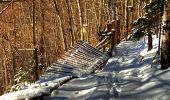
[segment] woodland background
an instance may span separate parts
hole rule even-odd
[[[121,39],[125,38],[129,33],[130,35],[132,27],[131,25],[133,20],[136,19],[144,14],[142,8],[148,3],[152,0],[0,0],[0,94],[7,91],[13,85],[27,81],[32,82],[36,80],[43,72],[45,69],[53,63],[56,62],[59,57],[79,40],[83,40],[88,42],[94,46],[99,42],[99,38],[98,33],[106,28],[107,23],[109,23],[113,20],[120,20],[120,33],[118,33]]]

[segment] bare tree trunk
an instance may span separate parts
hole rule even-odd
[[[112,9],[113,13],[112,16],[113,18],[111,19],[116,20],[117,18],[117,14],[116,16],[117,12],[117,8],[116,10],[117,6],[117,3],[116,5],[117,0],[113,0],[109,1],[112,3]]]
[[[67,50],[68,48],[66,42],[66,36],[64,32],[64,27],[63,29],[64,26],[61,20],[61,19],[58,7],[57,2],[57,0],[53,0],[54,4],[55,4],[55,8],[59,19],[60,25],[61,26],[59,26],[62,31],[61,30],[62,34],[63,41],[64,43],[63,44],[64,50],[68,51]]]
[[[35,67],[35,68],[34,72],[35,70],[35,80],[37,80],[39,76],[38,73],[38,50],[36,42],[36,37],[35,24],[35,0],[31,1],[33,2],[33,19],[32,17],[33,21],[33,24],[32,29],[33,27],[32,31],[33,29],[33,40],[34,50],[35,48],[34,53]]]
[[[46,56],[45,51],[45,40],[44,42],[45,34],[45,4],[44,0],[41,0],[40,6],[41,8],[41,26],[42,30],[41,28],[40,41],[40,60],[41,66],[40,67],[44,68],[46,66],[45,63],[45,54]]]
[[[129,4],[129,0],[127,0],[125,1],[126,5],[125,7],[126,11],[125,9],[126,13],[125,12],[126,16],[125,14],[126,19],[125,17],[126,21],[126,26],[124,27],[126,27],[125,31],[126,29],[125,35],[126,33],[126,40],[129,34],[129,7],[128,9]]]
[[[4,89],[6,89],[9,84],[8,79],[8,75],[9,77],[8,72],[8,68],[6,64],[6,62],[7,58],[8,60],[6,51],[5,47],[5,43],[3,43],[2,46],[4,55],[2,59],[3,72],[5,73],[3,73],[4,77],[3,79],[4,83]],[[3,41],[4,37],[3,39],[2,37],[2,43]]]
[[[12,78],[14,86],[16,84],[14,80],[15,80],[16,68],[16,53],[15,55],[16,51],[16,37],[15,24],[15,19],[14,18],[15,14],[11,14],[13,15],[13,32],[14,40],[12,52],[13,66],[13,80]],[[15,3],[11,4],[11,9],[14,9],[14,4]]]
[[[165,36],[163,38],[162,45],[162,49],[161,53],[162,51],[161,56],[161,69],[165,69],[169,68],[170,64],[170,1],[168,0],[167,3],[166,7],[165,5],[164,18],[163,19],[164,23],[163,21],[164,25],[164,30]]]
[[[152,43],[152,34],[150,28],[147,29],[148,35],[148,51],[149,51],[153,48]]]
[[[140,13],[141,9],[140,11],[141,6],[140,8],[141,3],[140,2],[142,1],[138,0],[138,17],[141,17]]]
[[[132,13],[131,11],[132,15],[132,17],[131,15],[132,19],[131,23],[133,23],[135,11],[135,7],[136,5],[135,4],[136,0],[132,0]]]
[[[14,80],[15,80],[16,68],[16,32],[14,30],[14,45],[12,50],[12,54],[13,64],[13,76],[12,74],[13,78],[14,79],[10,79],[12,80],[12,84],[16,85],[14,84],[16,84]]]
[[[158,35],[159,39],[158,44],[158,55],[160,55],[160,51],[161,41],[162,36],[161,38],[162,34],[162,25],[161,21],[159,25],[158,23],[158,28],[159,26],[158,30],[159,28],[158,32],[159,30]]]
[[[77,0],[79,12],[78,11],[79,15],[80,23],[81,30],[81,34],[80,32],[81,36],[81,40],[84,40],[84,35],[82,30],[83,26],[83,22],[81,9],[80,6],[81,5],[80,2],[82,1],[78,0]]]
[[[75,42],[74,29],[73,24],[73,20],[72,15],[73,17],[72,12],[71,6],[70,2],[71,4],[70,0],[66,0],[67,5],[67,9],[69,14],[68,13],[70,22],[69,25],[70,25],[71,39],[71,46],[73,46]]]

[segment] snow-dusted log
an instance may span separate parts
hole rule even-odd
[[[40,83],[36,83],[32,85],[26,89],[19,91],[11,93],[8,93],[2,96],[0,96],[0,100],[16,100],[25,99],[36,98],[46,95],[50,95],[52,91],[56,89],[63,84],[68,81],[74,78],[75,77],[69,76],[65,77],[59,79],[55,79],[50,81]]]

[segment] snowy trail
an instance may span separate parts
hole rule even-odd
[[[160,63],[154,64],[151,68],[151,64],[156,53],[157,47],[157,43],[158,39],[154,37],[153,43],[154,47],[151,51],[147,52],[147,48],[146,45],[143,40],[136,42],[127,41],[125,42],[120,43],[116,48],[113,53],[113,57],[109,59],[105,67],[101,70],[93,74],[89,74],[81,76],[80,78],[76,78],[64,84],[60,87],[52,91],[51,95],[43,96],[42,98],[45,100],[138,100],[169,100],[170,96],[170,69],[164,70],[160,70]],[[56,79],[56,84],[57,82],[58,74],[52,76],[54,77],[52,78]],[[139,55],[140,55],[144,56],[143,60],[139,59]],[[51,83],[55,83],[52,80]],[[59,76],[62,77],[64,76]]]
[[[54,99],[54,100],[58,99],[67,100],[67,99],[72,100],[122,100],[137,100],[135,99],[144,100],[144,99],[151,100],[168,100],[169,97],[170,99],[170,70],[159,70],[160,64],[154,65],[151,69],[151,65],[155,52],[147,53],[145,53],[144,60],[143,62],[140,62],[140,59],[138,57],[140,53],[147,50],[144,49],[147,49],[144,42],[140,41],[135,43],[128,41],[125,42],[123,42],[117,46],[117,48],[114,53],[114,57],[110,58],[107,64],[102,71],[99,72],[89,76],[76,79],[73,80],[65,84],[58,89],[54,91],[53,92],[51,96],[52,97],[47,97],[44,99]]]
[[[85,99],[89,100],[98,99],[116,99],[121,98],[122,86],[124,86],[129,83],[126,80],[130,79],[136,81],[141,80],[141,78],[139,77],[134,76],[135,74],[135,70],[134,72],[132,71],[131,70],[126,72],[126,69],[129,69],[134,67],[136,67],[129,64],[132,63],[138,63],[138,59],[136,58],[142,48],[144,48],[145,47],[141,47],[140,43],[135,43],[128,41],[126,42],[124,42],[117,46],[117,49],[114,57],[110,59],[109,60],[105,68],[100,72],[93,75],[91,75],[87,77],[75,79],[70,82],[65,84],[57,90],[53,92],[50,98],[51,99]],[[45,98],[48,99],[49,99],[49,97]]]

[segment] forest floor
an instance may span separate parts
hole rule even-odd
[[[154,36],[153,44],[153,48],[152,50],[147,52],[147,46],[143,39],[142,40],[137,42],[127,41],[123,42],[116,46],[116,47],[113,52],[113,57],[109,59],[106,65],[102,70],[98,71],[94,74],[85,75],[79,78],[72,79],[72,80],[66,83],[57,89],[56,89],[52,91],[50,96],[44,96],[43,99],[48,100],[63,100],[67,99],[78,100],[85,100],[83,99],[90,100],[99,100],[97,99],[104,100],[137,100],[135,99],[141,100],[145,99],[150,100],[156,100],[154,99],[163,100],[168,100],[169,97],[170,99],[170,69],[164,70],[160,70],[161,65],[158,63],[151,64],[154,59],[160,59],[160,56],[156,56],[156,58],[154,58],[155,55],[157,51],[158,41],[159,40],[155,37]],[[1,99],[9,97],[13,97],[14,94],[6,94],[0,98]]]

